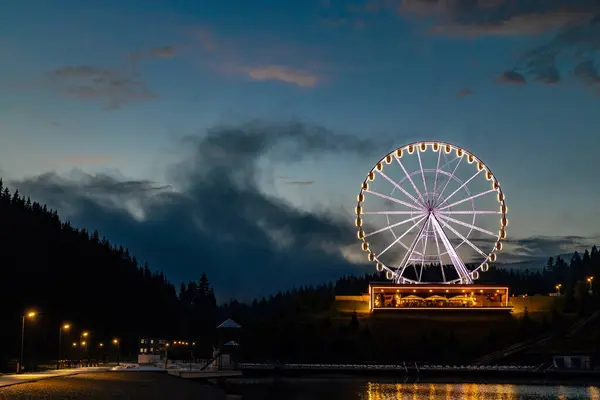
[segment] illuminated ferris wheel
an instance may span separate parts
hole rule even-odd
[[[385,271],[387,279],[399,284],[438,283],[452,283],[472,284],[482,272],[488,271],[489,263],[496,261],[496,252],[502,249],[502,241],[506,236],[507,219],[505,198],[498,181],[490,169],[478,158],[466,150],[455,145],[439,142],[417,142],[399,148],[382,158],[367,175],[361,187],[356,208],[358,236],[370,261],[375,262],[378,271]]]

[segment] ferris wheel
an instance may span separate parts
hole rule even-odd
[[[438,142],[416,142],[399,148],[383,157],[368,174],[361,187],[356,208],[358,236],[370,261],[376,263],[377,270],[386,273],[386,278],[399,284],[440,283],[457,284],[471,284],[496,261],[496,252],[502,249],[502,240],[506,238],[507,208],[504,195],[494,174],[480,159],[466,150],[453,144]]]

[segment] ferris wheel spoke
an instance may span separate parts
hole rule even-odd
[[[459,201],[453,203],[440,208],[439,210],[441,211],[446,209],[463,203],[474,199],[485,195],[491,193],[496,192],[496,189],[491,189],[468,197]]]
[[[444,199],[438,206],[438,207],[443,204],[447,202],[452,197],[462,189],[472,180],[477,176],[484,170],[482,169],[480,170],[479,170],[467,180],[460,185],[457,189]]]
[[[444,265],[438,239],[438,236],[435,228],[434,226],[433,231],[433,232],[436,245],[439,261],[443,280],[443,282],[446,282],[445,272]]]
[[[466,243],[474,250],[478,253],[483,257],[487,259],[488,255],[481,250],[464,236],[452,227],[442,219],[438,221],[445,227],[457,236]]]
[[[439,195],[438,197],[437,195],[436,203],[439,202],[443,195],[447,187],[452,179],[455,175],[457,170],[461,163],[463,159],[464,158],[459,158],[459,160],[449,177],[442,189]],[[445,164],[448,165],[449,163]]]
[[[438,152],[438,158],[437,160],[436,171],[435,175],[433,192],[435,194],[437,187],[438,174],[440,170],[440,164],[442,152],[440,148]]]
[[[374,235],[394,228],[421,218],[423,217],[420,215],[415,217],[392,224],[385,227],[376,231],[366,234],[365,233],[365,238]]]
[[[438,214],[445,215],[487,215],[502,214],[502,212],[500,211],[495,211],[475,210],[468,210],[464,211],[437,211]]]
[[[414,224],[401,235],[397,238],[387,247],[378,254],[376,256],[377,259],[382,255],[388,251],[390,249],[396,244],[405,236],[417,226],[424,220],[429,217],[425,216],[424,216]]]
[[[468,270],[460,257],[450,242],[442,227],[435,216],[432,219],[432,224],[443,244],[459,277],[461,281],[465,281],[468,283],[474,283],[470,275]]]
[[[407,178],[411,184],[413,188],[417,194],[422,203],[418,203],[423,206],[425,205],[425,200],[423,196],[416,186],[411,176],[407,171],[400,159],[399,157],[395,156],[395,158],[398,163],[401,167]]]
[[[395,187],[399,190],[410,199],[417,205],[422,205],[419,201],[396,182],[381,171],[377,171],[377,172]]]
[[[362,215],[409,215],[420,214],[421,217],[424,213],[423,211],[397,211],[391,210],[393,211],[368,211],[362,212]]]
[[[425,198],[429,197],[428,196],[428,190],[425,177],[423,166],[419,150],[416,151],[420,169],[421,174],[424,186]]]
[[[421,260],[421,266],[419,276],[419,282],[423,281],[422,280],[422,276],[425,264],[425,256],[427,249],[428,234],[430,227],[430,218],[428,218],[425,225],[425,233],[426,234],[422,235],[423,239],[423,250]]]
[[[447,222],[452,222],[459,225],[481,232],[491,236],[497,237],[499,235],[495,233],[485,229],[479,227],[473,224],[469,224],[465,222],[449,217],[442,215],[438,215],[439,217]]]
[[[403,258],[400,264],[397,269],[401,271],[398,275],[398,282],[402,277],[407,266],[414,252],[415,248],[418,243],[420,237],[425,226],[425,224],[422,225],[418,233],[413,240],[409,249]],[[431,216],[426,216],[425,218],[429,219]]]
[[[364,192],[368,193],[387,200],[394,202],[419,211],[423,211],[422,209],[412,204],[405,202],[394,197],[389,196],[381,193],[370,190],[364,190]]]

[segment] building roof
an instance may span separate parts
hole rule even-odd
[[[241,328],[241,325],[240,325],[236,322],[230,318],[228,319],[219,325],[218,324],[217,329],[223,329],[232,328],[234,329]]]
[[[226,346],[238,346],[240,345],[236,342],[232,340],[233,341],[230,341],[224,344]]]

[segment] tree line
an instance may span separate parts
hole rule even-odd
[[[357,327],[357,321],[341,324],[344,334],[340,334],[332,311],[335,295],[365,293],[370,281],[384,281],[379,273],[341,277],[337,281],[315,286],[304,286],[283,291],[246,303],[234,300],[218,305],[208,277],[200,271],[198,280],[182,283],[177,287],[160,271],[151,269],[147,262],[141,262],[123,246],[112,243],[96,231],[73,227],[70,222],[61,220],[56,211],[6,188],[0,180],[0,327],[5,334],[0,344],[1,364],[18,357],[21,334],[21,319],[25,310],[34,309],[41,311],[40,317],[27,323],[27,351],[40,357],[54,358],[59,328],[65,320],[72,324],[74,332],[89,331],[98,340],[120,337],[123,355],[136,355],[139,337],[151,337],[187,340],[197,339],[199,351],[205,354],[210,353],[215,340],[214,326],[230,316],[243,325],[246,342],[243,355],[249,359],[293,358],[293,352],[313,357],[334,357],[355,346],[354,337],[375,338],[377,333]],[[517,293],[549,293],[560,282],[564,290],[574,293],[576,286],[588,276],[600,276],[600,258],[597,247],[580,255],[576,252],[569,261],[551,258],[543,269],[532,271],[506,270],[493,265],[482,277],[482,281],[507,284]]]

